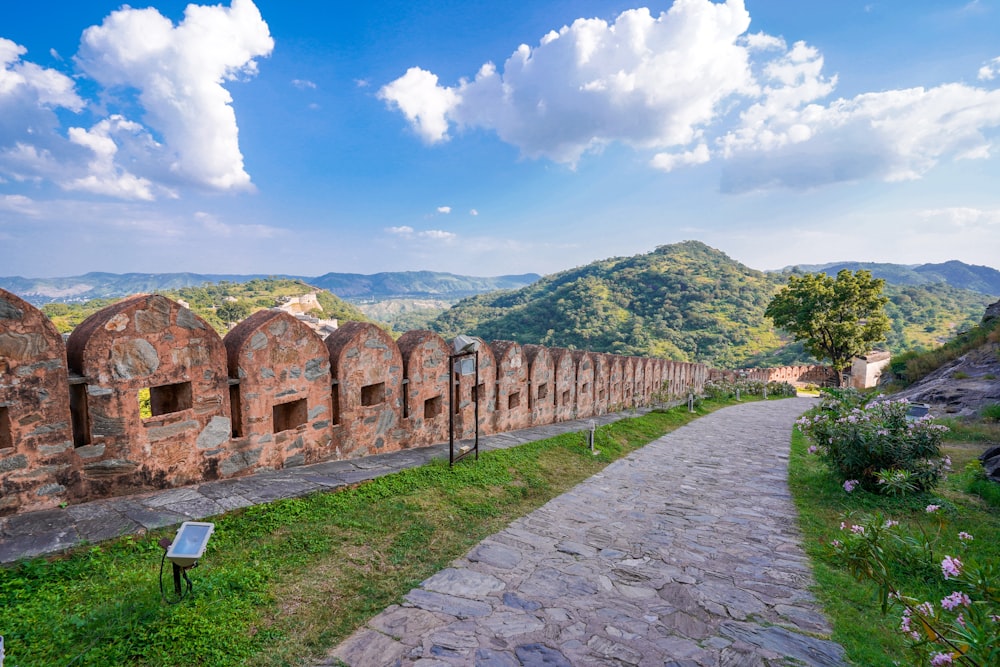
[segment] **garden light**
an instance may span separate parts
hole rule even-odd
[[[161,596],[167,601],[163,588],[163,566],[166,560],[170,560],[173,568],[174,591],[178,599],[172,602],[179,602],[186,595],[181,586],[181,576],[187,582],[187,592],[191,592],[192,584],[185,570],[196,567],[206,548],[209,538],[214,531],[214,524],[205,522],[183,522],[172,542],[165,538],[160,541],[160,545],[165,549],[160,568],[160,584]]]

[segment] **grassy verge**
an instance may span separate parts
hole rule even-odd
[[[690,415],[685,406],[599,427],[595,444],[601,455],[591,456],[582,433],[568,434],[506,450],[484,453],[478,462],[464,462],[450,470],[445,460],[394,474],[349,489],[252,507],[215,518],[216,528],[202,565],[191,572],[194,592],[177,606],[162,603],[159,590],[160,537],[173,537],[172,528],[79,549],[63,557],[33,560],[0,570],[0,632],[6,639],[7,665],[294,665],[319,655],[474,544],[599,471],[610,462],[701,415],[734,401],[705,401]],[[164,585],[173,592],[168,564]]]
[[[843,644],[852,662],[867,667],[889,667],[909,663],[904,639],[898,631],[900,623],[899,612],[881,615],[874,585],[854,579],[833,557],[828,545],[841,535],[841,521],[879,512],[905,526],[912,535],[924,541],[936,541],[935,554],[959,554],[965,548],[958,538],[958,531],[966,531],[975,537],[973,551],[980,562],[1000,562],[1000,506],[985,493],[975,493],[976,487],[964,467],[988,446],[980,437],[965,437],[945,443],[942,451],[951,457],[954,470],[934,492],[899,498],[890,498],[857,490],[849,495],[817,456],[807,454],[807,440],[796,430],[793,435],[789,482],[799,513],[807,551],[811,557],[818,586],[817,594],[834,626],[833,639]],[[893,574],[900,590],[910,595],[936,603],[953,590],[940,576],[940,571],[912,563],[896,563]],[[943,509],[930,515],[925,508],[932,503]]]

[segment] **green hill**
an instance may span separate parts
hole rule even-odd
[[[341,321],[370,321],[367,317],[355,307],[330,293],[310,285],[300,280],[275,278],[258,278],[239,283],[226,281],[157,292],[175,300],[182,300],[188,303],[193,311],[204,319],[223,336],[228,330],[227,324],[221,316],[228,307],[234,315],[233,320],[239,320],[255,311],[276,306],[282,297],[299,296],[315,291],[322,311],[315,314],[325,319],[335,318]],[[42,311],[51,319],[61,333],[68,332],[92,314],[113,303],[119,299],[95,299],[80,303],[65,303],[53,302],[42,306]]]
[[[1000,271],[990,267],[968,264],[955,260],[942,263],[915,265],[904,265],[888,263],[842,262],[817,265],[802,265],[783,270],[783,274],[793,269],[808,272],[823,272],[834,277],[842,268],[854,271],[861,269],[869,270],[874,277],[884,279],[888,284],[903,285],[926,285],[938,283],[945,283],[952,287],[992,296],[1000,296]]]
[[[432,322],[430,327],[446,335],[465,333],[492,339],[509,339],[521,342],[626,354],[658,355],[678,360],[699,361],[722,367],[760,366],[815,362],[802,349],[781,336],[763,314],[771,298],[786,281],[787,274],[757,272],[700,242],[689,241],[660,247],[648,254],[603,260],[546,277],[524,288],[475,296],[461,301]],[[991,299],[984,295],[940,284],[888,285],[885,294],[891,299],[887,311],[894,323],[887,345],[894,352],[937,345],[977,321]]]

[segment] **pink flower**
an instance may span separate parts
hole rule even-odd
[[[928,513],[933,513],[940,509],[940,505],[930,504],[926,507],[925,511]]]
[[[941,607],[949,611],[951,611],[960,606],[969,606],[971,603],[971,599],[964,592],[956,591],[941,600]]]
[[[843,483],[843,487],[845,491],[849,493],[853,491],[859,483],[859,480],[848,480]]]
[[[966,623],[964,619],[964,615],[960,612],[954,621],[963,628],[966,628]]]
[[[964,531],[958,532],[958,538],[963,541],[971,541],[975,538],[970,534]]]
[[[838,548],[842,546],[842,543],[838,540],[834,539],[831,544],[834,548]]]
[[[814,445],[811,445],[808,449],[808,453],[811,454],[816,454],[818,451],[818,447]]]
[[[864,526],[860,525],[852,525],[851,528],[851,532],[855,534],[864,534],[865,530]]]
[[[951,653],[942,652],[937,654],[933,655],[930,663],[932,667],[940,667],[945,665],[949,665],[953,664]]]
[[[929,602],[924,602],[916,606],[916,611],[922,615],[928,617],[932,617],[934,614],[934,610],[933,605]]]
[[[953,558],[946,555],[941,564],[943,575],[946,580],[953,577],[957,577],[961,574],[962,562],[957,557]]]
[[[886,529],[894,527],[899,525],[898,521],[893,520],[889,519],[891,520],[886,520],[882,528],[886,528]]]

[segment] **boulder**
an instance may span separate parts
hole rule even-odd
[[[995,482],[1000,482],[1000,446],[994,446],[987,450],[979,457],[988,478]]]

